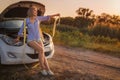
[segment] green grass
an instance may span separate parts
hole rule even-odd
[[[118,44],[107,44],[93,43],[87,43],[87,44],[82,46],[85,48],[90,49],[96,51],[102,52],[106,54],[112,55],[113,56],[120,57],[120,47],[118,46],[116,45]]]
[[[97,51],[105,53],[111,55],[115,56],[120,57],[120,43],[118,39],[112,39],[108,37],[100,36],[89,36],[91,35],[81,33],[79,29],[73,27],[71,26],[61,25],[57,27],[55,37],[54,36],[53,40],[55,44],[64,46],[77,47],[84,48]],[[44,31],[52,35],[52,27],[51,25],[47,26],[49,25],[45,26],[47,25],[42,25],[43,27],[42,26],[43,31]]]

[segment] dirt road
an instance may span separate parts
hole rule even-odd
[[[55,46],[55,54],[53,58],[48,60],[51,68],[55,73],[55,76],[48,76],[46,77],[42,76],[39,72],[40,70],[39,66],[34,69],[32,69],[26,70],[23,65],[11,66],[0,66],[0,80],[120,80],[120,58],[113,57],[96,52],[83,49],[76,49],[59,46]],[[28,65],[30,67],[31,67],[38,63],[36,63]]]

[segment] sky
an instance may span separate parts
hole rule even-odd
[[[46,9],[45,15],[55,14],[56,13],[60,13],[62,17],[66,17],[70,16],[73,17],[77,16],[76,12],[75,12],[78,8],[82,7],[85,8],[89,8],[89,9],[94,11],[94,14],[99,15],[104,12],[109,14],[114,15],[112,14],[120,15],[120,0],[29,0],[32,1],[36,1],[41,3],[45,5]],[[0,0],[0,12],[7,6],[10,4],[20,1],[21,0]]]

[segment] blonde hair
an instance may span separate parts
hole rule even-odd
[[[32,5],[31,5],[27,12],[27,16],[29,17],[33,16],[32,13],[32,9],[35,8],[38,10],[36,6]]]

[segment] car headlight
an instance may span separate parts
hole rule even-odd
[[[6,53],[8,54],[8,57],[13,58],[18,58],[13,54],[15,53],[10,52]]]
[[[52,50],[51,47],[45,47],[45,51],[51,51]]]

